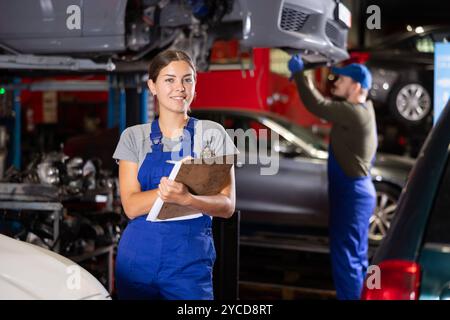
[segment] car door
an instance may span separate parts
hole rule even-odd
[[[308,157],[296,146],[286,140],[283,136],[279,136],[279,143],[276,139],[276,132],[261,123],[260,118],[240,115],[224,114],[222,118],[222,123],[226,129],[241,129],[246,136],[246,144],[242,146],[239,142],[235,142],[241,154],[240,159],[242,166],[237,165],[236,174],[237,208],[242,211],[242,219],[244,223],[248,222],[274,225],[303,226],[325,226],[327,219],[326,174],[325,161]],[[285,145],[281,149],[280,145]]]
[[[447,165],[435,196],[435,200],[429,220],[425,236],[425,240],[419,258],[419,263],[422,269],[422,274],[420,294],[420,299],[433,299],[450,300],[450,205],[450,157],[448,151],[447,158]]]

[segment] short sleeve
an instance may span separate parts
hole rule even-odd
[[[137,148],[136,139],[129,128],[128,128],[122,132],[120,139],[113,155],[113,158],[117,160],[125,160],[134,162],[138,164],[138,155]]]

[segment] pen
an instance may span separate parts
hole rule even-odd
[[[184,157],[183,159],[177,161],[171,160],[166,160],[166,163],[175,164],[179,162],[181,162],[193,159],[195,159],[189,156],[186,156],[188,157]]]

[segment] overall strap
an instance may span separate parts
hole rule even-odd
[[[195,126],[198,120],[198,119],[191,117],[190,117],[186,126],[187,131],[188,130],[192,137],[194,136],[195,130]]]
[[[155,118],[152,122],[151,127],[150,138],[152,151],[156,151],[156,150],[160,151],[162,147],[162,133],[159,126],[158,118]],[[155,146],[155,150],[154,148]]]
[[[189,132],[190,138],[189,140],[185,133],[184,134],[182,144],[180,152],[180,156],[182,151],[187,149],[188,148],[188,144],[190,144],[191,155],[194,159],[196,157],[194,151],[194,144],[195,126],[198,120],[199,119],[193,118],[195,117],[190,117],[187,124],[185,129]]]

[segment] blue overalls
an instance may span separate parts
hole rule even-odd
[[[212,272],[216,254],[212,237],[212,222],[210,216],[204,215],[199,218],[175,221],[155,222],[146,221],[146,215],[142,215],[130,221],[124,231],[118,247],[118,252],[116,262],[116,284],[119,299],[174,299],[178,300],[189,299],[195,300],[204,299],[213,300]],[[141,185],[141,190],[145,191],[157,188],[161,178],[170,174],[174,164],[167,163],[171,158],[172,152],[163,152],[162,135],[157,118],[152,123],[150,138],[152,152],[148,153],[138,172],[138,179]],[[194,157],[194,131],[196,119],[191,117],[187,125],[187,130],[190,135],[190,140],[184,134],[182,144],[190,143],[191,156]],[[182,147],[179,155],[183,157],[183,152],[186,148]]]
[[[329,150],[328,169],[330,213],[329,225],[330,233],[330,249],[333,277],[334,282],[338,299],[343,300],[349,299],[354,300],[360,299],[362,287],[368,265],[368,260],[367,256],[368,248],[368,236],[369,220],[375,208],[376,202],[376,192],[370,175],[365,177],[353,178],[348,177],[343,171],[337,161],[330,146]]]

